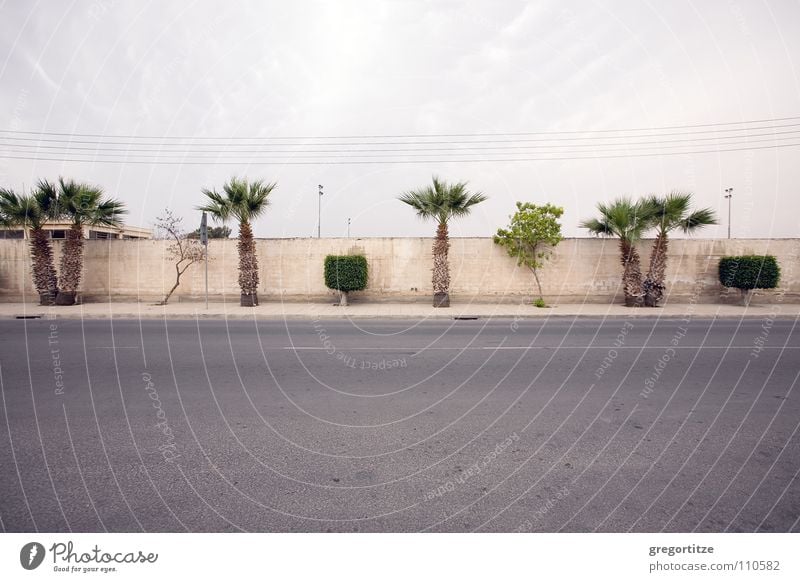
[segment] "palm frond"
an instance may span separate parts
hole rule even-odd
[[[470,194],[466,191],[462,192],[458,191],[455,195],[451,196],[450,203],[450,216],[457,217],[468,215],[471,207],[488,199],[487,196],[480,192]]]
[[[684,214],[688,209],[691,203],[692,194],[687,192],[673,191],[666,195],[664,199],[664,212],[669,216],[678,216]]]
[[[43,212],[35,197],[28,195],[18,195],[13,190],[2,188],[0,191],[0,223],[8,227],[18,226],[36,228],[40,228],[45,220]]]
[[[631,243],[639,239],[650,227],[654,218],[656,208],[651,200],[646,199],[635,202],[627,197],[621,197],[610,203],[598,203],[597,207],[601,218],[584,221],[581,226],[588,229],[593,234],[605,236],[616,236],[625,241]]]
[[[222,195],[213,189],[203,189],[202,192],[208,199],[206,204],[198,206],[197,209],[209,213],[214,221],[218,220],[224,223],[230,218],[230,206],[225,196]]]
[[[419,217],[423,219],[434,218],[441,224],[447,223],[451,217],[460,217],[468,215],[472,206],[487,200],[487,196],[480,192],[474,193],[469,192],[467,188],[467,182],[459,182],[450,184],[434,175],[432,179],[432,185],[414,190],[408,191],[398,196],[398,200],[409,205],[416,210]]]
[[[407,204],[416,210],[419,217],[424,219],[436,216],[438,207],[435,203],[435,192],[429,188],[411,191],[402,194],[397,198],[402,202]]]
[[[109,226],[113,227],[121,225],[121,217],[128,212],[123,202],[113,199],[106,199],[99,202],[90,216],[88,222],[88,224]]]
[[[214,220],[218,220],[224,223],[233,217],[240,222],[249,222],[262,215],[270,204],[269,196],[276,187],[277,183],[267,183],[260,179],[251,182],[246,178],[239,178],[235,176],[224,184],[221,193],[213,189],[203,189],[202,193],[207,197],[207,203],[198,207],[198,210],[209,212]]]
[[[680,222],[680,227],[684,233],[689,234],[704,226],[719,224],[715,211],[709,208],[705,208],[694,211]]]
[[[613,230],[607,222],[595,218],[593,219],[586,220],[580,223],[580,227],[589,230],[593,234],[599,236],[612,236],[615,234]]]
[[[655,210],[652,224],[659,230],[660,235],[665,235],[671,231],[679,228],[688,233],[707,225],[717,224],[714,212],[710,209],[704,209],[689,213],[692,198],[692,194],[688,192],[673,191],[665,196],[652,196],[648,198],[648,203],[652,204]]]
[[[119,226],[121,222],[121,216],[126,213],[125,204],[118,200],[104,197],[104,192],[102,188],[86,183],[60,177],[57,184],[53,185],[46,181],[40,181],[37,186],[37,197],[49,205],[48,216],[54,218],[66,218],[74,225],[90,225]]]
[[[47,218],[52,220],[59,218],[58,195],[58,189],[56,185],[46,180],[39,180],[36,185],[32,193],[43,213]]]
[[[275,183],[266,183],[261,179],[253,181],[249,185],[247,203],[247,213],[249,220],[253,220],[262,215],[270,204],[269,196],[278,185]]]

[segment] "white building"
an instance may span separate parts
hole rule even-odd
[[[91,239],[123,239],[127,240],[144,239],[153,239],[152,230],[144,228],[126,225],[115,227],[96,225],[83,225],[84,238]],[[42,228],[49,233],[51,239],[65,239],[71,223],[67,221],[53,221],[45,224]],[[0,226],[0,239],[29,239],[26,230],[18,227],[6,227]]]

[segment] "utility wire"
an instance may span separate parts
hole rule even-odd
[[[576,137],[530,138],[478,140],[426,140],[422,141],[336,142],[329,142],[317,144],[305,142],[272,144],[262,144],[266,145],[301,146],[341,146],[406,145],[478,144],[491,143],[524,143],[562,141],[581,141],[601,139],[619,139],[703,135],[711,133],[730,132],[745,132],[780,129],[800,126],[800,122],[787,124],[742,128],[730,128],[711,130],[646,134],[631,136],[612,136],[608,135],[600,136]],[[3,136],[4,140],[43,142],[65,144],[129,145],[142,145],[164,147],[175,147],[179,145],[197,147],[205,144],[190,143],[178,144],[107,141],[21,137],[11,136]],[[233,144],[225,144],[223,140],[267,140],[273,138],[213,138],[219,143],[211,144],[220,147],[229,147]],[[174,139],[172,138],[157,138],[150,137],[146,139]],[[85,137],[81,134],[73,134],[77,137]],[[119,136],[107,136],[116,140]],[[281,138],[285,139],[304,139],[302,138]],[[257,144],[242,144],[246,145],[259,145]],[[409,136],[418,138],[421,136]],[[195,138],[184,138],[190,140]],[[393,136],[384,136],[388,138]]]
[[[16,154],[70,155],[79,156],[89,156],[93,155],[108,158],[187,159],[234,159],[243,154],[252,154],[243,156],[250,160],[268,158],[282,159],[307,158],[317,159],[336,158],[372,158],[450,156],[507,155],[517,153],[505,150],[518,149],[525,150],[548,147],[579,147],[595,149],[530,152],[540,155],[561,155],[642,151],[699,147],[699,144],[647,145],[643,147],[609,147],[597,148],[595,144],[577,145],[572,144],[559,146],[512,146],[500,148],[457,148],[446,150],[439,148],[427,150],[320,150],[251,150],[227,152],[204,151],[192,152],[169,151],[165,152],[153,152],[146,149],[123,149],[101,150],[94,148],[71,148],[65,151],[41,151],[41,148],[53,148],[57,146],[26,146],[36,151],[10,149],[6,152]],[[712,144],[717,147],[746,146],[757,143],[772,143],[789,140],[800,141],[800,133],[795,135],[762,139],[729,141]],[[618,146],[626,144],[606,144],[610,146]],[[483,151],[497,149],[502,151]],[[528,152],[518,152],[522,155]]]
[[[161,165],[242,165],[246,164],[257,165],[336,165],[381,164],[458,163],[499,162],[558,161],[655,157],[685,155],[716,154],[720,153],[759,150],[780,149],[800,146],[800,142],[793,143],[746,147],[673,152],[633,153],[606,155],[541,157],[533,158],[494,158],[409,160],[403,159],[359,160],[331,160],[297,161],[290,158],[286,161],[254,160],[222,161],[214,160],[196,161],[188,160],[174,161],[152,160],[110,159],[80,159],[51,157],[11,156],[0,156],[6,159],[14,159],[36,161],[72,162],[91,163],[111,163]]]
[[[185,153],[187,155],[198,154],[233,153],[237,154],[258,153],[328,153],[391,152],[395,153],[410,152],[434,152],[449,151],[464,152],[472,150],[498,150],[588,147],[596,148],[626,146],[655,145],[659,147],[695,147],[690,142],[677,146],[664,146],[660,145],[687,142],[729,140],[741,140],[732,142],[719,143],[715,145],[737,145],[800,138],[800,129],[747,135],[703,137],[646,141],[635,141],[624,143],[614,143],[608,142],[581,144],[572,143],[568,144],[487,146],[472,147],[455,144],[451,147],[419,148],[397,148],[327,149],[263,149],[267,147],[286,147],[286,144],[266,144],[261,146],[262,149],[230,149],[218,150],[198,149],[193,151],[188,149],[183,150],[142,148],[110,148],[105,146],[110,144],[97,144],[93,147],[85,147],[68,143],[61,145],[45,145],[21,143],[0,143],[0,148],[32,148],[38,150],[64,150],[68,153],[72,151],[86,151],[102,153],[111,152],[150,152],[154,155]],[[256,144],[236,144],[231,148],[252,147]],[[184,144],[163,144],[172,147],[185,147]],[[213,147],[209,144],[202,144],[201,147]],[[751,139],[751,138],[767,137],[767,139]]]
[[[354,135],[322,136],[255,136],[251,137],[235,136],[221,138],[210,136],[164,136],[142,135],[112,135],[85,133],[29,131],[25,131],[6,129],[0,129],[0,133],[15,133],[27,135],[41,135],[71,137],[82,137],[126,139],[166,139],[189,140],[220,140],[293,139],[303,140],[316,139],[367,139],[400,138],[451,137],[482,137],[505,136],[589,134],[594,133],[612,133],[642,131],[653,131],[677,129],[689,129],[778,122],[800,120],[800,116],[785,117],[712,123],[611,129],[589,130],[568,130],[524,132],[464,133],[436,134],[428,134],[424,135],[414,134]]]
[[[474,162],[502,162],[601,159],[701,154],[796,147],[800,141],[800,116],[704,124],[580,131],[551,131],[508,133],[470,133],[458,134],[291,137],[201,137],[113,135],[0,130],[0,158],[40,161],[192,165],[207,164],[283,164],[287,165],[338,164]],[[287,140],[360,140],[291,143]],[[512,137],[508,139],[474,139],[483,137],[494,138],[511,136],[557,136],[553,137]],[[616,132],[658,132],[626,135],[609,135]],[[416,141],[382,141],[388,139],[412,139]],[[444,137],[472,139],[431,140]],[[401,146],[386,148],[373,146]]]

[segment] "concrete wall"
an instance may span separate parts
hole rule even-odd
[[[322,273],[325,254],[365,253],[370,267],[369,288],[353,300],[430,300],[431,290],[431,238],[400,238],[324,239],[263,239],[257,241],[261,275],[261,301],[278,299],[323,301],[334,295],[324,287]],[[783,272],[779,292],[762,292],[762,300],[797,301],[800,297],[800,239],[735,239],[731,240],[672,240],[669,247],[668,290],[672,301],[735,301],[738,293],[723,289],[717,282],[718,259],[724,255],[749,254],[776,254]],[[85,250],[85,263],[82,287],[84,300],[158,300],[174,281],[174,267],[165,255],[167,242],[158,240],[126,241],[87,240]],[[541,276],[548,302],[621,302],[620,276],[621,272],[617,244],[613,239],[566,239],[559,246]],[[451,294],[456,301],[519,301],[532,295],[533,279],[529,271],[521,267],[489,238],[459,238],[451,240]],[[26,241],[0,240],[0,301],[35,300],[30,274],[30,259]],[[215,240],[210,242],[209,289],[214,298],[238,301],[236,240]],[[204,271],[201,263],[189,268],[173,300],[201,300],[204,290]],[[649,256],[649,241],[642,241],[643,271]],[[53,245],[58,258],[62,241]]]

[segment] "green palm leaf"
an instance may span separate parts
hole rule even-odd
[[[251,182],[244,178],[232,177],[223,187],[221,193],[214,189],[203,189],[202,193],[207,197],[206,203],[198,207],[198,210],[208,212],[214,220],[218,220],[224,223],[233,218],[241,222],[250,222],[262,215],[270,203],[269,196],[276,187],[276,183],[267,183],[262,180],[255,180]]]
[[[467,182],[459,182],[451,185],[435,176],[432,180],[432,185],[403,193],[397,198],[416,210],[419,217],[424,219],[433,218],[442,224],[446,224],[450,218],[467,216],[472,206],[487,200],[487,196],[480,192],[472,193],[467,190]]]

